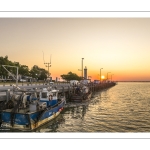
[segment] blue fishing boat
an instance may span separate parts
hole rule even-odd
[[[65,104],[65,96],[59,96],[58,98],[58,90],[57,89],[43,88],[39,93],[37,97],[36,94],[26,94],[25,92],[21,92],[23,93],[19,95],[13,95],[9,101],[7,102],[5,102],[5,106],[1,111],[1,127],[4,128],[10,128],[17,129],[25,131],[33,130],[46,123],[58,116],[63,109],[63,108]]]

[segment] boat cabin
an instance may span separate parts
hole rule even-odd
[[[58,91],[60,90],[53,90],[49,91],[45,88],[44,87],[41,93],[40,91],[40,102],[46,102],[47,103],[47,107],[50,106],[52,106],[56,104],[58,100]]]

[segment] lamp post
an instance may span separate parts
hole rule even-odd
[[[108,79],[108,73],[112,73],[110,72],[108,72],[107,75],[107,81]]]
[[[111,76],[111,83],[112,81],[112,75],[114,75],[113,73]]]
[[[81,65],[81,69],[78,69],[78,71],[81,71],[81,77],[83,80],[83,59],[85,58],[82,58]]]
[[[98,79],[100,75],[101,74],[98,74]]]
[[[82,70],[80,69],[77,70],[80,71],[81,71],[81,78],[82,76]]]
[[[100,84],[101,82],[101,69],[102,69],[104,68],[100,68]]]
[[[88,76],[88,79],[90,79],[90,83],[91,81],[90,77],[91,78],[93,77],[90,76]]]
[[[88,76],[88,79],[93,78],[90,76]]]
[[[83,78],[83,59],[85,58],[82,58],[82,80]]]

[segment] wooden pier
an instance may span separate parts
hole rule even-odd
[[[71,94],[75,92],[75,86],[70,86],[70,84],[68,83],[63,84],[65,83],[55,83],[52,87],[57,89],[59,90],[59,94],[61,95],[65,95],[66,97],[66,102],[70,102],[69,101]],[[13,94],[15,91],[14,87],[10,86],[8,87],[4,86],[6,87],[0,87],[0,102],[4,101],[9,99],[11,94]],[[109,82],[109,83],[93,84],[88,84],[89,89],[93,92],[97,91],[101,91],[102,90],[107,89],[116,85],[116,83],[114,82]],[[25,92],[29,91],[28,92],[32,91],[33,93],[33,91],[39,93],[37,92],[41,90],[41,89],[45,87],[46,88],[50,86],[48,85],[39,85],[35,84],[37,85],[25,86],[19,86],[19,87],[22,91],[22,93],[24,89],[24,93]]]

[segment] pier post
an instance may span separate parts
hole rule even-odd
[[[9,88],[6,92],[6,101],[8,102],[10,98],[10,90]]]
[[[70,97],[70,86],[68,86],[68,100]]]

